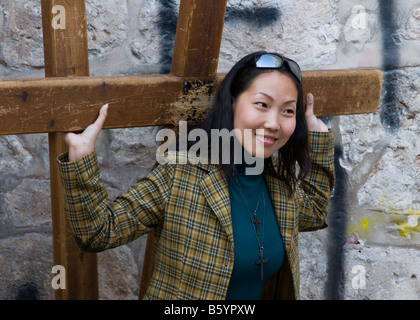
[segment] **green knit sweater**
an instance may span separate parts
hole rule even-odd
[[[234,265],[226,299],[244,300],[248,299],[259,300],[265,282],[280,269],[284,256],[284,247],[268,191],[262,175],[246,175],[244,165],[237,165],[238,173],[230,179],[229,185],[229,189],[234,240]],[[255,261],[260,260],[260,252],[256,234],[255,224],[251,223],[254,218],[253,213],[257,206],[258,200],[257,219],[262,221],[258,224],[259,234],[259,242],[264,246],[264,259],[268,259],[267,263],[263,263],[263,280],[261,280],[261,268]]]

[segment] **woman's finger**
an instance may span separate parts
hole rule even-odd
[[[108,105],[109,104],[104,104],[106,105],[102,106],[99,112],[99,115],[95,121],[95,122],[90,125],[86,128],[82,134],[85,137],[90,140],[94,140],[92,141],[95,142],[100,132],[101,131],[107,117]]]
[[[323,122],[314,115],[314,98],[313,96],[310,92],[307,96],[307,104],[305,114],[305,116],[308,128],[309,131],[313,131],[324,132],[328,131],[328,129]]]
[[[312,93],[308,93],[307,95],[306,112],[304,112],[308,115],[312,115],[313,114],[314,104],[314,98]]]
[[[107,114],[109,106],[108,104],[104,104],[106,105],[102,106],[99,112],[99,115],[94,124],[98,126],[101,130],[103,126],[107,117]]]

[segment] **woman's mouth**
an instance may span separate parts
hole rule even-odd
[[[257,133],[256,137],[257,139],[266,145],[270,146],[274,144],[277,140],[277,138],[271,136],[259,135]]]

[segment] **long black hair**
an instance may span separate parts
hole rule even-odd
[[[297,182],[305,177],[309,170],[310,166],[310,162],[308,142],[308,130],[305,115],[305,108],[303,96],[303,91],[301,82],[295,77],[286,64],[278,69],[260,69],[255,66],[255,56],[265,53],[264,51],[259,51],[248,55],[244,57],[235,64],[222,81],[215,95],[213,104],[205,120],[201,123],[200,128],[205,130],[209,139],[209,149],[211,145],[211,129],[226,129],[231,133],[233,129],[233,123],[234,117],[233,104],[242,92],[246,91],[257,76],[263,73],[277,71],[291,78],[297,88],[298,94],[296,114],[296,128],[286,144],[278,151],[278,161],[273,161],[272,156],[264,160],[264,172],[268,173],[280,179],[285,183],[291,195]],[[236,166],[234,160],[226,164],[220,161],[223,170],[228,181],[236,172]],[[233,145],[235,145],[230,140],[231,160],[233,160]],[[219,157],[221,160],[222,152],[220,147]]]

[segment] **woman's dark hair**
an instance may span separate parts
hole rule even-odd
[[[295,130],[288,141],[278,152],[278,165],[274,165],[272,156],[264,160],[264,172],[268,173],[278,178],[286,184],[290,195],[291,195],[297,182],[305,177],[309,170],[310,164],[310,160],[308,148],[308,130],[305,115],[305,107],[303,99],[303,94],[302,85],[299,80],[295,78],[285,62],[280,69],[260,69],[255,66],[255,56],[266,52],[256,52],[244,57],[234,65],[222,81],[215,95],[212,107],[204,120],[199,127],[205,130],[209,139],[209,149],[211,145],[211,129],[217,129],[219,130],[226,129],[231,133],[233,129],[234,114],[232,105],[242,92],[248,89],[256,77],[263,73],[277,71],[291,78],[297,88],[298,94],[296,114],[296,126]],[[236,173],[236,166],[232,160],[227,165],[220,161],[223,170],[228,180]],[[231,152],[231,159],[233,160],[233,144],[230,140]],[[221,150],[219,155],[221,160]]]

